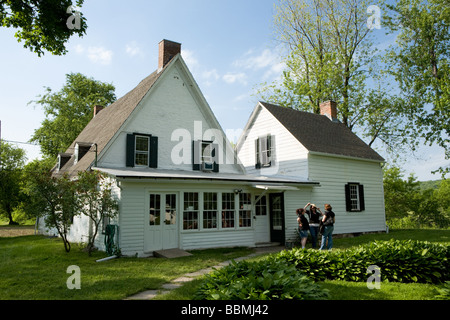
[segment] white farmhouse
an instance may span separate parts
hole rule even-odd
[[[296,221],[295,211],[309,202],[314,203],[324,211],[324,203],[330,203],[336,215],[335,233],[356,233],[386,231],[382,165],[384,159],[336,119],[336,102],[328,101],[321,104],[321,115],[299,111],[262,102],[258,103],[249,119],[237,146],[237,153],[248,174],[319,182],[320,186],[312,188],[299,188],[299,190],[286,190],[282,195],[284,206],[283,233],[285,237],[291,238],[295,235]],[[273,219],[272,212],[268,219]]]
[[[53,175],[68,174],[74,176],[80,171],[94,169],[107,173],[114,182],[114,193],[119,201],[119,215],[116,221],[104,222],[119,226],[116,242],[124,255],[150,256],[157,250],[176,248],[187,250],[191,249],[236,246],[254,246],[276,242],[283,243],[295,235],[296,220],[295,209],[313,201],[319,205],[328,202],[332,204],[337,215],[336,232],[349,233],[385,230],[382,178],[380,164],[383,159],[343,126],[323,116],[290,110],[263,103],[257,105],[238,144],[238,153],[233,149],[181,56],[179,43],[164,40],[159,43],[159,68],[139,83],[136,88],[106,108],[95,106],[93,118],[65,153],[61,153]],[[76,217],[70,231],[70,241],[85,242],[92,231],[87,217]],[[98,248],[103,248],[104,234],[99,234],[97,241]],[[302,131],[307,131],[308,140],[302,140]]]

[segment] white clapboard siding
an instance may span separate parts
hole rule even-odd
[[[221,231],[195,232],[186,232],[181,234],[182,244],[182,249],[189,250],[196,249],[200,249],[224,247],[247,246],[251,247],[255,245],[254,234],[254,230],[251,228],[245,230]]]
[[[204,192],[218,192],[218,199],[221,199],[220,194],[222,192],[232,193],[237,186],[234,184],[220,184],[212,182],[205,182],[200,184],[184,183],[156,182],[151,182],[143,181],[123,181],[121,184],[122,191],[121,196],[121,210],[119,231],[120,237],[120,246],[121,250],[124,255],[130,255],[147,256],[153,254],[152,250],[146,250],[155,246],[144,242],[152,238],[148,236],[147,230],[149,213],[149,194],[153,193],[162,194],[166,193],[177,194],[177,213],[178,247],[185,250],[211,248],[218,247],[255,246],[255,232],[254,227],[244,228],[204,230],[182,230],[183,204],[183,196],[184,192],[197,192],[200,194]],[[245,186],[239,186],[243,191],[252,193],[250,189],[245,189]],[[199,207],[202,207],[201,200],[203,196],[199,195]],[[238,214],[237,205],[235,212],[236,219]],[[218,212],[220,213],[220,206],[218,202]],[[202,221],[200,218],[200,225]]]
[[[316,181],[320,181],[321,187],[312,189],[311,201],[324,210],[324,204],[329,203],[332,207],[336,215],[335,233],[352,233],[376,231],[385,231],[386,227],[385,220],[384,199],[384,195],[382,179],[382,170],[379,162],[375,162],[328,156],[309,154],[309,178]],[[346,212],[345,185],[349,182],[361,183],[364,186],[365,210],[360,212]]]
[[[297,238],[297,231],[298,227],[296,211],[298,208],[302,208],[309,202],[311,202],[311,195],[314,189],[319,187],[313,188],[302,188],[298,191],[287,191],[284,193],[285,211],[285,237],[287,241],[292,240]]]
[[[254,117],[247,130],[243,135],[243,140],[238,150],[238,157],[249,174],[272,175],[279,175],[294,176],[300,178],[306,178],[308,170],[307,151],[303,145],[265,108],[260,103],[255,111]],[[268,168],[255,169],[255,141],[258,137],[267,135],[269,134],[275,136],[275,164]]]
[[[201,94],[196,90],[184,68],[179,64],[183,63],[179,59],[175,64],[171,65],[158,80],[156,84],[142,100],[112,143],[99,160],[99,166],[112,168],[125,167],[126,163],[126,136],[130,133],[139,133],[152,135],[158,137],[158,169],[168,169],[192,171],[192,141],[201,139],[212,141],[219,145],[220,173],[242,173],[236,163],[233,150],[226,140],[225,134],[207,111],[209,107],[202,99]]]
[[[122,195],[120,207],[119,236],[121,252],[125,255],[133,255],[137,253],[142,255],[144,248],[144,217],[146,205],[145,189],[141,185],[129,183],[124,183],[121,185],[122,189]]]

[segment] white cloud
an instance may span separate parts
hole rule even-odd
[[[205,85],[207,86],[211,86],[214,82],[215,81],[217,81],[220,77],[216,69],[213,69],[209,70],[205,70],[200,74],[200,78]]]
[[[198,68],[199,64],[198,60],[195,58],[194,53],[193,51],[182,49],[181,54],[189,69],[192,71]]]
[[[238,67],[243,67],[247,69],[258,69],[265,68],[273,63],[276,58],[275,54],[268,49],[264,49],[259,55],[253,55],[254,51],[250,50],[245,53],[243,58],[237,60],[232,64]]]
[[[82,55],[86,54],[90,61],[94,63],[98,63],[103,65],[107,65],[111,64],[112,60],[113,52],[110,50],[108,50],[103,47],[88,47],[87,49],[83,46],[79,44],[74,47],[74,51],[78,54]]]
[[[95,63],[99,63],[103,65],[109,65],[112,61],[113,52],[102,47],[89,47],[88,49],[88,53],[87,55],[90,60]]]
[[[84,48],[81,44],[77,44],[79,45],[76,45],[74,49],[77,54],[81,54],[84,53]]]
[[[203,71],[201,75],[203,79],[209,80],[210,79],[214,80],[218,80],[220,77],[216,69],[211,69],[213,70],[207,70]]]
[[[264,81],[272,77],[280,75],[285,68],[284,62],[282,62],[280,54],[276,50],[264,49],[264,50],[256,52],[256,54],[254,50],[250,50],[245,53],[243,57],[233,62],[233,66],[254,71],[264,71],[262,78]]]
[[[223,76],[223,80],[228,83],[231,84],[237,82],[246,85],[247,83],[246,79],[247,77],[245,73],[228,73]]]
[[[126,49],[125,49],[127,54],[131,57],[137,56],[137,55],[141,56],[143,55],[143,51],[141,49],[134,40],[126,45]]]

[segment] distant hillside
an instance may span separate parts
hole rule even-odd
[[[432,189],[438,189],[442,180],[429,180],[427,181],[420,181],[419,184],[420,182],[419,186],[421,190]]]

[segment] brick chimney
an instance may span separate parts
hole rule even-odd
[[[323,115],[327,116],[330,120],[336,122],[338,121],[337,116],[337,103],[331,100],[330,100],[320,104],[320,114]]]
[[[167,63],[175,56],[179,53],[181,52],[181,44],[179,43],[167,40],[162,40],[159,44],[159,49],[158,68],[158,72],[162,70]]]
[[[94,118],[100,111],[104,109],[104,106],[96,105],[94,107],[94,116],[93,114]]]

